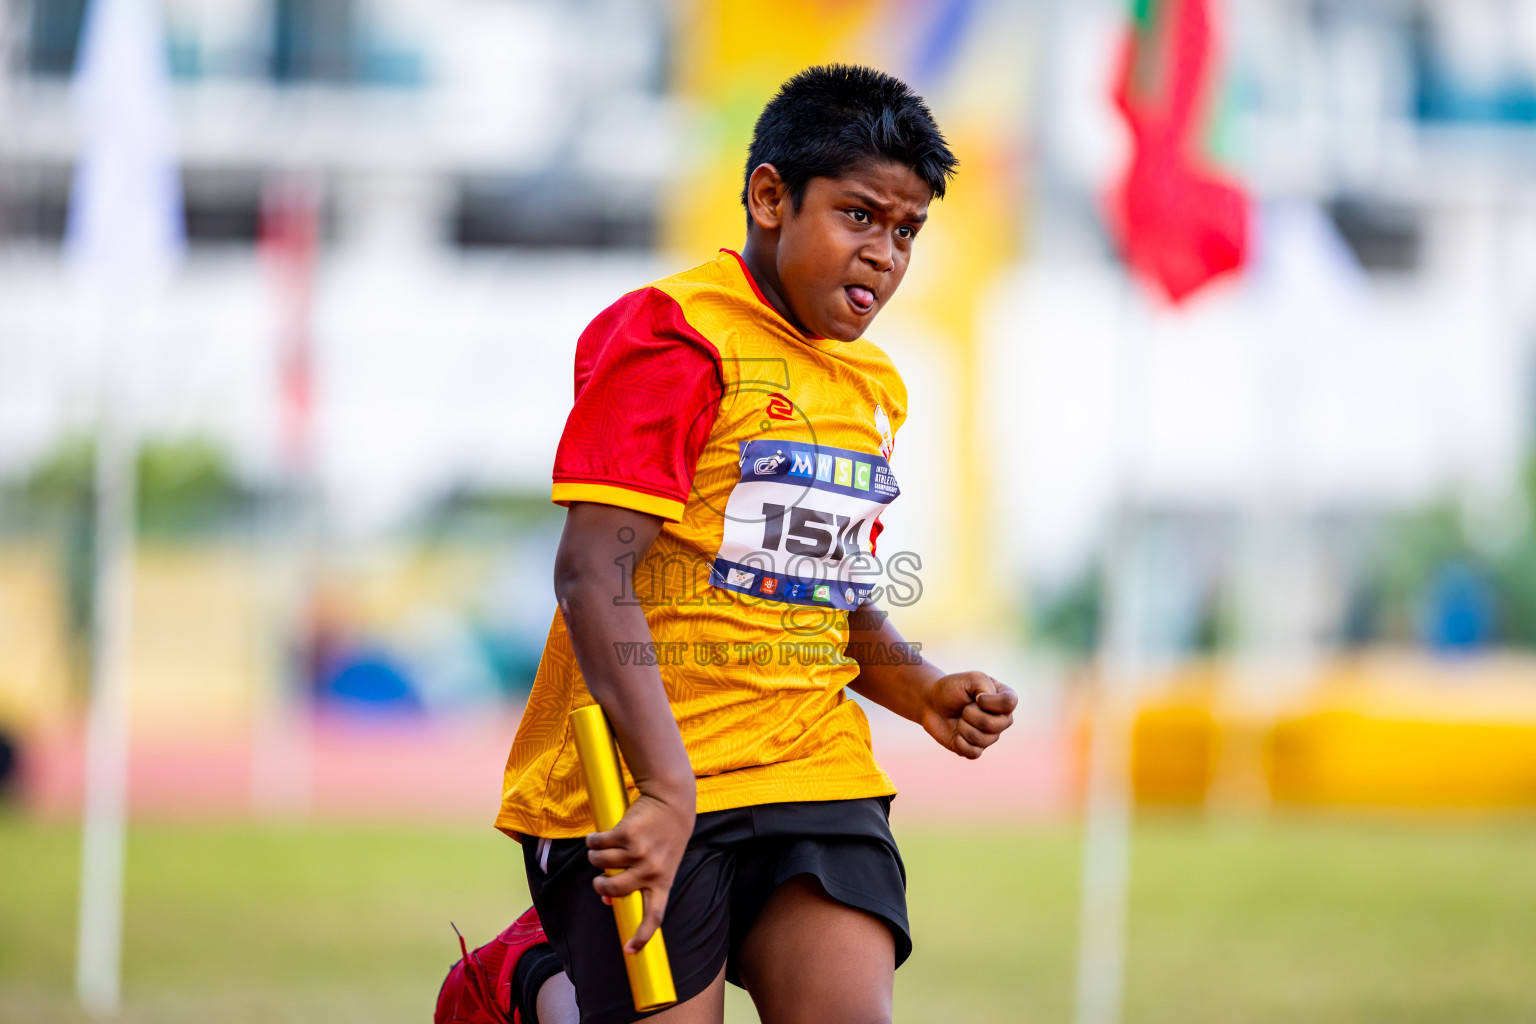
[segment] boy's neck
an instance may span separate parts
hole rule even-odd
[[[783,294],[783,287],[776,270],[777,233],[759,229],[749,230],[741,254],[742,260],[763,296],[776,311],[791,325],[802,334],[810,334],[794,316]]]

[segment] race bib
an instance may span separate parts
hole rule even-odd
[[[875,586],[875,580],[860,581],[859,575],[873,576],[872,561],[858,556],[869,554],[869,536],[877,516],[900,494],[896,480],[883,456],[801,442],[758,440],[741,443],[740,476],[729,496],[724,513],[724,534],[710,573],[711,585],[772,601],[853,610]]]

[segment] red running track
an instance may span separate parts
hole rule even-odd
[[[448,717],[317,714],[302,732],[285,735],[262,762],[251,736],[136,738],[130,753],[129,796],[132,815],[157,819],[246,818],[258,815],[256,764],[283,766],[265,790],[290,814],[320,820],[492,822],[498,805],[502,770],[521,709]],[[978,761],[965,760],[939,747],[917,728],[877,711],[871,717],[877,758],[900,790],[893,812],[902,820],[961,819],[972,825],[1060,816],[1072,808],[1077,785],[1069,731],[1061,722],[1022,721]],[[83,729],[77,726],[34,738],[22,751],[23,805],[44,817],[61,818],[79,813],[83,775]]]

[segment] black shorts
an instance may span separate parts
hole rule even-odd
[[[882,919],[894,935],[897,967],[909,956],[912,947],[905,902],[905,870],[888,824],[890,796],[852,800],[776,803],[699,814],[670,893],[663,929],[679,1003],[704,991],[725,964],[729,981],[741,985],[734,961],[743,939],[777,887],[796,875],[813,874],[832,898]],[[584,839],[543,840],[520,836],[531,894],[547,936],[575,987],[584,1024],[626,1024],[643,1016],[634,1011],[613,913],[591,887],[599,871],[589,863]]]

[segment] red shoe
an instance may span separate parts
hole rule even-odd
[[[521,1024],[520,1015],[513,1004],[512,980],[518,961],[527,950],[547,940],[535,909],[531,907],[497,937],[470,953],[463,937],[459,935],[462,958],[449,972],[441,988],[434,1017],[434,1024]]]

